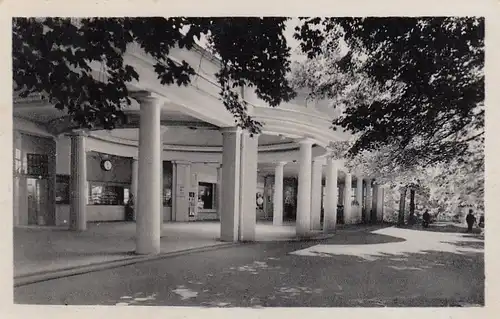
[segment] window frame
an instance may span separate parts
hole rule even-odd
[[[199,210],[208,211],[217,209],[216,206],[216,194],[215,196],[216,188],[216,184],[214,183],[208,182],[204,182],[200,181],[199,183],[198,181],[198,203],[201,199],[200,192],[200,186],[207,187],[209,188],[211,192],[210,197],[211,206],[209,207],[205,207],[205,202],[202,203],[204,203],[203,207],[200,207]]]
[[[56,205],[69,205],[70,203],[70,175],[64,174],[57,174],[56,177],[56,182],[55,189],[56,197],[55,201]],[[62,184],[65,185],[65,189],[63,191],[65,194],[61,200],[58,200],[58,195],[60,191],[58,186]]]
[[[92,206],[125,206],[126,202],[125,203],[125,198],[126,188],[130,194],[130,186],[129,184],[113,182],[88,181],[87,198],[87,205]],[[121,188],[121,192],[117,194],[119,198],[111,203],[106,203],[101,202],[97,203],[92,198],[92,191],[93,187],[97,187],[99,186],[103,188],[102,194],[106,187]]]

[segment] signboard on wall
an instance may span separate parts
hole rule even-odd
[[[185,193],[185,186],[183,185],[178,185],[178,197],[183,198],[185,198],[186,194]]]

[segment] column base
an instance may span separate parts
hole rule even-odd
[[[324,234],[331,234],[336,232],[336,231],[335,227],[334,229],[323,229],[322,232]]]
[[[138,250],[137,249],[134,253],[136,254],[134,255],[149,256],[159,255],[161,251],[144,251],[142,252]]]
[[[283,222],[275,221],[277,222],[273,221],[273,226],[283,226]]]
[[[69,229],[70,231],[79,232],[83,232],[87,230],[87,226],[85,225],[80,225],[82,226],[77,226],[71,227],[70,225]]]
[[[296,227],[296,236],[299,237],[306,237],[311,234],[311,230],[309,229],[304,229],[300,227]]]
[[[222,237],[215,239],[222,242],[230,242],[235,243],[239,242],[237,238],[229,238]]]
[[[153,244],[154,245],[149,245],[145,243],[138,243],[135,252],[136,255],[157,255],[161,253],[161,249],[159,243],[157,245]]]

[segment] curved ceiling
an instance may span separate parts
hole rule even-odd
[[[163,131],[162,138],[163,144],[177,146],[189,146],[222,147],[222,133],[218,130],[214,130],[199,128],[193,128],[182,126],[162,126]],[[135,128],[129,128],[125,129],[117,129],[110,131],[101,130],[93,132],[92,135],[104,138],[109,137],[121,139],[129,141],[138,141],[139,135],[139,130]],[[295,142],[292,139],[284,137],[271,135],[259,135],[259,146],[276,145],[287,144]]]

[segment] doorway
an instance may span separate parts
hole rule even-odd
[[[28,225],[46,225],[46,214],[48,199],[48,184],[46,179],[36,178],[27,178],[28,220]]]

